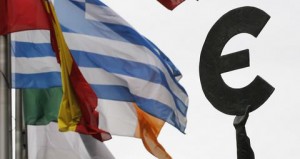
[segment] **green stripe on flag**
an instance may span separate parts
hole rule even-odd
[[[62,97],[62,91],[61,87],[54,87],[56,88],[40,89],[24,89],[22,90],[23,100],[25,123],[28,125],[46,125],[50,122],[53,121],[57,121],[57,118],[60,105]]]

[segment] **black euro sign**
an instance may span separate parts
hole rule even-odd
[[[241,33],[248,33],[255,37],[257,37],[270,18],[268,14],[258,8],[252,7],[242,7],[230,11],[221,17],[214,25],[209,32],[201,52],[199,69],[200,79],[203,91],[206,97],[214,107],[225,114],[234,115],[242,115],[245,113],[247,106],[251,106],[249,111],[253,111],[259,107],[270,97],[274,90],[275,89],[262,78],[258,76],[248,85],[242,88],[235,89],[228,86],[221,77],[221,74],[230,71],[242,68],[249,67],[249,51],[248,49],[222,56],[221,55],[223,49],[228,41],[234,36]]]

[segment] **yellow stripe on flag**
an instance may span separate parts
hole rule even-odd
[[[95,110],[97,106],[97,97],[95,93],[87,82],[84,78],[75,62],[65,41],[63,36],[62,31],[53,6],[48,0],[45,4],[47,9],[52,26],[50,33],[51,33],[51,43],[53,48],[60,63],[61,69],[62,86],[63,90],[63,95],[58,116],[58,125],[60,131],[76,131],[80,133],[87,134],[91,135],[101,141],[111,139],[111,135],[108,133],[98,128],[98,112]]]
[[[58,123],[60,132],[61,131],[75,131],[76,127],[80,120],[81,116],[80,106],[79,105],[77,101],[73,90],[68,77],[71,72],[72,68],[73,60],[70,54],[69,55],[69,50],[65,41],[60,27],[56,16],[57,15],[53,15],[52,26],[53,26],[57,44],[57,47],[59,52],[59,56],[61,67],[61,74],[63,89],[63,95],[58,117]],[[50,14],[52,13],[55,14],[54,9],[52,4],[45,2],[49,5],[46,5],[47,9]]]

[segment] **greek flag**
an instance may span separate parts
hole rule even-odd
[[[186,125],[186,117],[188,101],[188,96],[184,89],[178,82],[179,78],[181,74],[168,58],[152,43],[141,35],[135,30],[124,20],[104,4],[97,0],[57,0],[54,4],[64,35],[65,39],[72,54],[81,71],[96,93],[99,99],[127,102],[134,102],[144,111],[167,122],[184,132]],[[61,86],[60,69],[50,43],[49,31],[45,30],[37,30],[35,31],[26,31],[12,34],[12,80],[14,88],[45,88]]]

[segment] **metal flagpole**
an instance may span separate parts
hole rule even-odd
[[[18,89],[16,89],[15,92],[15,118],[16,122],[15,127],[15,159],[26,159],[26,140],[25,142],[26,137],[25,124],[23,118],[22,100],[22,91]]]
[[[9,43],[10,39],[9,36],[0,36],[0,159],[12,159],[12,131],[11,100],[11,85],[10,87],[11,79],[11,69],[10,64],[11,66]]]

